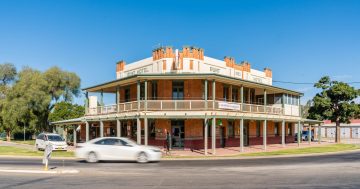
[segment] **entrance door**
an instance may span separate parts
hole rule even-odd
[[[176,120],[177,121],[172,121],[172,148],[184,148],[184,140],[185,136],[184,127],[184,121],[180,121]]]
[[[243,137],[244,142],[243,140],[244,143],[244,146],[249,146],[249,126],[247,123],[243,128],[243,133],[244,133],[243,135],[244,139]]]

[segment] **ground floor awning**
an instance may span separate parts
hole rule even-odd
[[[126,116],[114,115],[89,116],[54,122],[50,124],[62,127],[73,127],[74,137],[78,135],[81,141],[87,141],[94,138],[107,136],[130,137],[134,139],[138,144],[153,145],[162,145],[164,140],[164,130],[176,131],[179,143],[185,143],[181,146],[203,146],[207,155],[208,146],[211,146],[214,155],[216,147],[222,143],[235,145],[240,147],[242,152],[245,145],[249,145],[262,144],[265,151],[267,144],[279,143],[285,146],[285,142],[296,142],[300,145],[302,129],[304,125],[321,127],[322,121],[308,119],[304,119],[297,117],[273,117],[269,114],[266,118],[261,115],[252,117],[241,115],[232,116],[215,114],[196,117],[176,115],[166,115],[161,117],[135,114],[129,114]],[[183,120],[186,123],[178,124],[179,120]],[[298,125],[297,129],[294,128]],[[232,126],[229,126],[230,122]],[[154,133],[154,136],[150,135]],[[251,133],[254,133],[252,137]]]

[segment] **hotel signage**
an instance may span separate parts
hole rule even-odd
[[[141,68],[134,70],[126,72],[126,75],[127,77],[130,76],[137,74],[139,74],[148,73],[149,71],[150,70],[146,67],[142,67],[144,68]]]
[[[219,108],[222,109],[238,110],[240,110],[240,106],[241,108],[240,104],[236,104],[224,102],[219,102],[218,105]]]

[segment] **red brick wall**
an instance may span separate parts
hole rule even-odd
[[[159,80],[158,83],[158,98],[161,99],[171,99],[172,97],[172,81],[170,80]]]
[[[185,98],[183,99],[201,99],[203,95],[203,81],[201,80],[185,80],[184,83],[184,94]]]

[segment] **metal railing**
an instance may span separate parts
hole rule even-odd
[[[89,108],[87,115],[101,115],[106,114],[126,112],[143,111],[197,111],[216,110],[236,112],[262,113],[282,115],[283,113],[283,108],[277,107],[270,105],[265,106],[263,105],[251,104],[234,102],[230,102],[215,100],[216,101],[210,100],[207,101],[203,100],[147,100],[146,102],[142,100],[140,101],[135,101],[116,104],[101,106],[96,107],[98,108]]]

